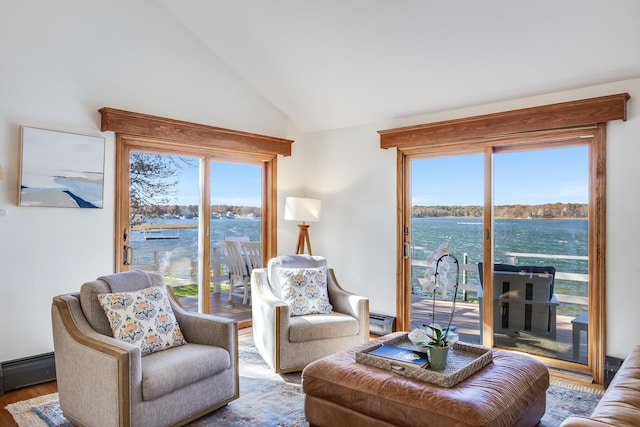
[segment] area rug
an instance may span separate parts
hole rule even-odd
[[[256,351],[250,334],[244,334],[239,339],[240,377],[240,398],[212,413],[189,424],[190,427],[234,426],[276,426],[309,427],[304,417],[303,404],[303,395],[300,384],[300,373],[281,375],[272,373]],[[541,427],[558,427],[563,420],[572,415],[590,415],[602,396],[603,392],[586,387],[577,386],[553,380],[547,392],[547,401],[546,412],[541,422]],[[19,427],[74,427],[63,416],[57,401],[57,393],[11,404],[5,407],[12,415]]]

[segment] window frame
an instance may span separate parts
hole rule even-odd
[[[100,109],[101,117],[101,131],[115,131],[116,157],[115,176],[115,272],[129,270],[123,261],[127,244],[126,237],[130,231],[128,210],[129,202],[129,155],[132,150],[170,154],[198,156],[206,162],[217,161],[231,161],[262,165],[262,183],[263,219],[262,224],[263,262],[277,255],[277,156],[291,156],[291,140],[204,125],[105,107]],[[208,202],[210,191],[210,182],[206,176],[203,185],[203,214],[207,219],[210,215]],[[203,271],[210,271],[208,248],[204,247]],[[203,313],[210,313],[210,299],[205,297],[202,309]],[[206,296],[210,291],[210,284],[205,279],[203,289]],[[250,325],[238,325],[242,327]]]
[[[407,330],[410,324],[411,286],[410,281],[410,257],[404,257],[407,245],[411,242],[410,229],[411,213],[410,188],[411,158],[483,153],[485,159],[484,222],[485,232],[484,259],[493,260],[493,194],[493,154],[498,151],[525,150],[533,143],[554,146],[567,146],[573,144],[589,144],[589,162],[590,191],[589,210],[589,298],[588,363],[587,367],[574,363],[552,359],[544,360],[554,366],[589,372],[596,383],[603,384],[606,335],[605,315],[606,299],[606,122],[613,120],[626,120],[626,104],[630,94],[623,93],[613,95],[439,122],[379,131],[381,149],[397,148],[397,255],[396,259],[397,299],[396,307],[399,330]],[[484,345],[493,346],[492,321],[492,300],[488,297],[485,301],[483,324]],[[483,281],[488,295],[492,294],[493,279],[492,262],[486,262]]]

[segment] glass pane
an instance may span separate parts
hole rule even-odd
[[[587,364],[586,334],[588,303],[588,240],[589,158],[588,147],[576,147],[496,154],[494,160],[494,261],[494,341],[496,346],[542,356]]]
[[[250,275],[252,269],[262,267],[262,167],[257,165],[221,162],[215,161],[210,163],[211,173],[211,283],[212,294],[211,299],[212,313],[234,318],[239,321],[251,320],[250,291]]]
[[[417,327],[424,328],[434,321],[446,329],[453,306],[457,270],[452,258],[446,257],[438,266],[439,281],[434,279],[437,250],[443,243],[450,243],[451,253],[457,258],[460,268],[457,296],[451,330],[458,334],[461,340],[470,343],[480,343],[480,316],[478,292],[479,286],[478,264],[483,259],[483,155],[473,155],[413,160],[411,164],[411,198],[412,210],[411,233],[412,240],[411,261],[412,269],[411,273],[412,293],[411,316],[412,329]],[[448,267],[450,271],[442,273]]]
[[[158,272],[163,275],[167,284],[172,286],[183,305],[189,310],[198,311],[199,299],[197,272],[200,200],[199,199],[199,160],[193,157],[137,152],[130,152],[130,220],[131,234],[130,243],[133,253],[130,269],[136,269]]]

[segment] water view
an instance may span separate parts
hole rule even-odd
[[[559,273],[588,274],[588,221],[581,219],[535,219],[531,220],[503,219],[495,222],[495,241],[496,247],[495,262],[521,265],[554,266]],[[134,266],[142,266],[157,263],[160,270],[176,278],[188,280],[191,276],[191,261],[196,260],[198,252],[198,219],[153,220],[151,224],[163,225],[168,224],[189,225],[195,227],[161,231],[168,238],[145,238],[144,231],[132,231],[131,244],[134,251]],[[445,241],[451,241],[454,255],[462,262],[466,260],[465,264],[474,265],[482,261],[482,239],[483,231],[482,220],[475,218],[414,218],[412,222],[413,260],[424,260],[429,253]],[[221,219],[211,219],[212,243],[232,237],[248,237],[250,241],[261,241],[261,219]],[[588,296],[588,285],[586,281],[564,280],[560,274],[555,283],[555,294],[583,297]],[[479,283],[478,269],[470,269],[465,275],[464,280],[471,288]],[[579,313],[585,308],[564,303],[560,310]],[[414,266],[413,275],[421,278],[424,274],[424,267]],[[475,296],[471,290],[467,297],[472,300]],[[415,293],[420,293],[422,289],[414,288]]]
[[[588,219],[497,219],[494,226],[495,242],[495,263],[541,266],[553,266],[557,270],[554,290],[554,294],[580,297],[585,299],[572,299],[585,304],[562,303],[558,311],[567,314],[578,314],[585,310],[588,285],[586,281],[567,280],[562,278],[567,273],[588,275]],[[462,262],[466,258],[466,264],[476,265],[483,260],[483,226],[481,218],[412,218],[412,232],[414,248],[413,260],[424,260],[429,253],[445,241],[451,241],[454,255]],[[464,280],[470,285],[479,285],[479,275],[477,269],[472,269],[465,274]],[[413,277],[423,277],[424,267],[413,266]],[[475,295],[470,291],[469,298],[473,299]],[[414,292],[421,292],[420,288],[414,288]]]

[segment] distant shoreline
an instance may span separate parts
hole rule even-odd
[[[589,215],[589,205],[578,203],[546,203],[548,204],[526,205],[502,205],[494,206],[494,217],[498,219],[588,219]],[[458,205],[445,206],[441,205],[423,206],[416,205],[412,207],[412,218],[442,218],[446,217],[461,218],[483,218],[483,206],[475,205],[462,206]]]

